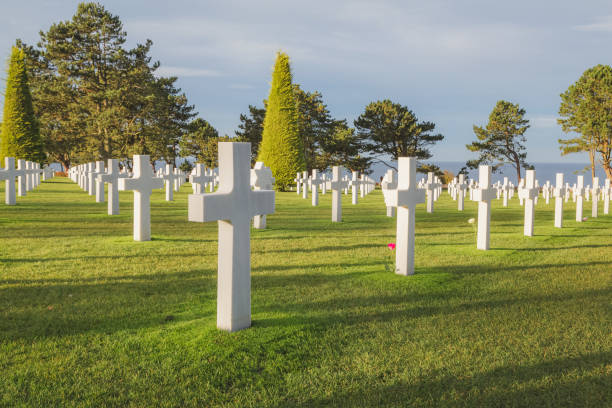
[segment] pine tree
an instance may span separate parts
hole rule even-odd
[[[263,161],[265,165],[270,167],[276,181],[276,187],[280,190],[285,190],[290,186],[297,172],[305,170],[305,162],[303,154],[303,144],[299,133],[297,104],[292,84],[292,77],[290,69],[289,58],[286,54],[279,52],[276,59],[264,122],[262,139],[259,152],[258,160]]]
[[[42,140],[40,135],[38,123],[34,114],[31,95],[28,83],[28,78],[26,70],[25,54],[20,48],[13,47],[9,63],[8,74],[6,86],[2,127],[0,134],[0,162],[4,163],[4,157],[14,157],[20,159],[24,159],[40,163],[44,161],[45,157]]]

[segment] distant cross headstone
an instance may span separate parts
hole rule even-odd
[[[133,155],[133,171],[134,173],[132,178],[120,178],[118,187],[120,191],[133,191],[134,195],[134,211],[133,236],[135,241],[149,241],[151,238],[150,198],[153,189],[159,189],[163,188],[163,179],[153,177],[153,173],[148,155]]]
[[[323,182],[323,180],[319,177],[317,169],[313,169],[312,172],[312,177],[310,182],[311,186],[312,198],[312,206],[318,206],[319,200],[318,193],[319,187]]]
[[[222,142],[218,144],[220,171],[220,181],[218,190],[214,193],[189,195],[188,204],[188,220],[197,222],[218,221],[219,234],[218,249],[217,328],[232,332],[249,327],[251,323],[250,290],[251,285],[250,272],[250,220],[253,216],[273,213],[275,192],[271,190],[252,191],[250,185],[250,160],[251,150],[250,143],[240,143]]]
[[[321,194],[324,195],[326,194],[327,186],[327,176],[324,172],[321,176],[322,183],[321,186]]]
[[[96,202],[101,203],[105,201],[105,195],[104,182],[100,180],[98,176],[105,174],[104,163],[103,161],[96,161],[95,166],[95,170],[92,174],[94,178],[93,177],[93,182],[95,186],[95,198]]]
[[[359,173],[357,171],[353,171],[352,174],[352,178],[349,183],[350,187],[351,187],[352,199],[352,205],[357,205],[358,203],[358,195],[359,187],[361,184],[359,177]]]
[[[398,160],[398,185],[391,197],[390,204],[397,208],[396,252],[396,274],[405,275],[410,275],[414,274],[415,219],[415,213],[416,205],[425,202],[425,191],[417,187],[416,176],[416,158],[412,157],[400,157]]]
[[[602,193],[604,202],[603,205],[603,212],[604,216],[609,214],[609,210],[610,200],[612,193],[611,180],[607,177],[604,183],[604,187]]]
[[[428,172],[427,181],[424,186],[426,193],[427,199],[427,203],[426,210],[429,214],[434,212],[434,189],[436,188],[436,184],[434,178],[433,172]]]
[[[465,194],[467,188],[467,184],[465,181],[465,176],[463,173],[458,175],[458,182],[456,186],[457,192],[458,211],[462,211],[464,210],[464,206]]]
[[[535,170],[526,170],[525,186],[522,190],[522,194],[524,201],[525,210],[524,217],[524,236],[533,236],[534,228],[534,212],[535,200],[538,195],[539,191],[535,184]]]
[[[513,188],[509,182],[508,177],[504,177],[503,186],[502,184],[503,200],[503,207],[508,207],[508,201],[510,194],[510,190],[513,190]]]
[[[563,220],[563,209],[565,193],[564,181],[564,177],[563,173],[556,173],[556,185],[553,191],[553,194],[555,198],[555,215],[554,226],[557,228],[562,228]]]
[[[263,162],[256,162],[254,168],[250,170],[250,183],[255,191],[266,190],[273,190],[273,185],[275,181],[270,168],[265,166]],[[253,224],[255,229],[266,229],[266,214],[254,215]]]
[[[594,177],[593,180],[593,187],[591,188],[592,200],[592,217],[597,219],[598,215],[598,202],[600,198],[600,194],[599,179],[598,177]]]
[[[89,162],[91,163],[87,163],[87,184],[88,188],[87,189],[88,195],[92,196],[95,195],[95,182],[96,176],[94,175],[95,171],[95,163],[93,162]]]
[[[193,192],[195,194],[200,194],[205,192],[205,187],[209,180],[209,176],[206,173],[204,164],[196,164],[194,168],[195,175],[193,171],[189,178],[190,183],[192,184]]]
[[[397,187],[397,173],[392,169],[388,169],[381,184],[381,187],[387,210],[387,217],[394,217],[396,207],[390,205],[390,199],[393,192]]]
[[[302,180],[301,178],[302,184],[302,197],[303,199],[307,199],[308,197],[308,184],[309,180],[308,173],[307,171],[303,171],[302,176]]]
[[[102,174],[98,175],[98,180],[102,183],[108,183],[108,204],[107,211],[108,215],[119,215],[119,203],[118,180],[122,176],[119,171],[119,163],[117,159],[109,159],[107,165],[107,172]]]
[[[329,186],[332,191],[332,222],[342,222],[342,199],[341,190],[346,188],[348,186],[348,182],[342,176],[342,167],[337,166],[333,166],[332,171],[332,179],[329,183]]]
[[[301,190],[301,184],[302,182],[301,177],[301,173],[299,172],[297,172],[297,175],[295,179],[294,180],[296,183],[296,191],[298,195],[300,194]]]
[[[166,201],[173,201],[173,196],[175,177],[172,164],[166,164],[165,168],[165,172],[164,172],[162,177],[164,181],[165,185],[165,197]]]
[[[22,159],[18,159],[18,174],[17,178],[18,184],[18,189],[17,194],[21,197],[26,195],[26,181],[28,177],[28,170],[26,165],[26,161]]]
[[[584,176],[580,175],[577,177],[577,181],[576,186],[573,191],[575,199],[576,205],[576,222],[583,222],[583,203],[585,190],[584,187]]]
[[[473,200],[478,202],[478,221],[477,244],[477,249],[488,250],[490,246],[490,231],[491,201],[496,197],[496,193],[495,189],[491,188],[491,167],[487,165],[479,165],[479,174],[478,187],[473,194]]]
[[[20,170],[15,169],[15,157],[5,157],[5,168],[0,171],[0,180],[5,180],[5,201],[6,205],[16,205],[15,188],[15,178],[20,175]]]

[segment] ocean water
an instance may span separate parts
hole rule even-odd
[[[542,186],[548,180],[551,184],[555,184],[556,177],[556,173],[563,173],[565,182],[572,184],[576,182],[576,175],[584,175],[584,186],[592,184],[590,165],[587,163],[561,163],[531,163],[535,168],[536,174],[536,178]],[[492,183],[499,181],[503,182],[504,177],[508,177],[510,181],[517,185],[517,179],[516,171],[511,165],[505,165],[496,172],[492,174]],[[447,170],[451,172],[456,176],[459,170],[465,166],[465,162],[442,161],[440,162],[432,161],[431,163],[438,165],[443,170]],[[389,168],[384,165],[378,163],[372,167],[373,172],[372,177],[378,181]],[[599,179],[600,185],[602,185],[605,178],[605,172],[601,166],[596,166],[596,175]],[[467,177],[471,178],[478,179],[478,170],[470,170]],[[417,180],[426,176],[419,174]],[[524,177],[524,169],[521,169],[521,176]]]

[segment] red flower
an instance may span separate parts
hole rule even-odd
[[[390,243],[387,245],[390,250],[394,250],[396,246],[396,244],[394,243]]]

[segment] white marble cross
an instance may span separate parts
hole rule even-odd
[[[512,190],[513,192],[513,188],[509,182],[508,177],[504,177],[503,186],[502,184],[503,200],[503,207],[508,207],[508,200],[510,196],[510,191]]]
[[[433,172],[428,172],[427,177],[427,181],[424,186],[425,192],[426,190],[427,202],[426,210],[429,214],[434,212],[434,190],[437,186],[437,183],[435,182]]]
[[[303,171],[301,182],[302,182],[302,197],[303,199],[307,199],[308,197],[308,184],[309,180],[308,173],[307,171]]]
[[[87,163],[87,180],[88,190],[87,188],[88,195],[92,196],[95,195],[95,182],[96,176],[94,175],[95,171],[95,163],[93,162],[89,162],[91,163]]]
[[[5,157],[5,168],[0,171],[0,180],[5,180],[5,201],[6,205],[16,205],[15,188],[15,178],[21,175],[21,171],[16,169],[15,168],[15,158],[11,157]]]
[[[149,241],[151,238],[150,197],[153,189],[159,189],[163,188],[163,179],[159,178],[153,177],[153,173],[148,155],[133,155],[133,178],[120,178],[118,186],[120,191],[133,191],[134,195],[134,211],[133,236],[135,241]]]
[[[92,173],[93,179],[92,179],[95,186],[95,201],[99,203],[104,202],[105,198],[104,182],[100,180],[98,176],[105,174],[104,163],[103,161],[96,161],[95,166],[95,171]]]
[[[352,174],[352,178],[349,183],[351,187],[352,195],[352,204],[357,206],[358,202],[358,194],[359,186],[361,185],[361,181],[359,179],[359,174],[357,171],[353,171]]]
[[[464,206],[465,194],[467,188],[467,184],[465,181],[465,176],[463,173],[458,175],[458,182],[456,185],[457,193],[458,211],[462,211],[464,210]]]
[[[392,195],[390,204],[397,207],[396,253],[396,273],[403,275],[410,275],[414,274],[415,219],[415,211],[416,205],[425,202],[425,191],[417,187],[416,176],[416,163],[417,159],[413,157],[400,157],[398,160],[398,186]]]
[[[220,142],[218,146],[220,169],[220,181],[218,189],[215,193],[190,195],[188,201],[188,221],[201,222],[218,221],[219,234],[218,249],[217,328],[231,332],[250,327],[251,323],[250,289],[251,285],[250,270],[250,220],[253,216],[274,213],[274,204],[275,192],[271,190],[252,191],[250,185],[250,160],[251,150],[250,143]]]
[[[301,173],[299,172],[297,172],[297,175],[295,179],[294,180],[296,183],[296,190],[298,195],[300,194],[301,190],[301,184],[302,182],[301,177]]]
[[[310,181],[312,196],[312,206],[318,206],[319,201],[318,192],[319,188],[320,187],[318,186],[325,182],[319,177],[317,169],[313,169],[312,172],[312,177]]]
[[[348,185],[348,181],[342,177],[342,167],[338,166],[333,166],[332,171],[332,179],[329,183],[329,187],[332,192],[332,222],[342,222],[342,189],[346,189]]]
[[[175,180],[175,175],[172,164],[166,164],[165,168],[165,172],[163,174],[161,178],[164,179],[165,187],[165,197],[166,201],[173,201],[173,195]]]
[[[597,219],[598,215],[598,202],[600,198],[600,194],[599,179],[598,177],[594,177],[593,180],[593,187],[591,188],[592,200],[592,217]]]
[[[255,191],[264,190],[273,190],[273,185],[275,181],[270,168],[265,166],[263,162],[256,162],[254,168],[250,170],[250,184]],[[255,215],[253,219],[253,225],[255,229],[266,229],[266,213],[261,215]]]
[[[564,199],[566,192],[564,185],[564,177],[563,173],[556,173],[556,185],[553,191],[553,194],[555,198],[555,205],[554,226],[557,228],[562,228],[563,220],[563,213]]]
[[[539,191],[535,184],[535,170],[526,170],[525,183],[525,187],[521,191],[524,202],[525,209],[524,216],[524,236],[533,236],[534,228],[534,224],[535,200],[538,195]]]
[[[477,249],[488,250],[490,246],[490,232],[491,200],[496,199],[496,194],[495,189],[491,188],[491,166],[485,165],[479,165],[479,174],[478,187],[473,194],[473,201],[478,201],[478,222],[477,245]]]
[[[119,215],[119,203],[118,180],[119,178],[123,178],[127,177],[119,172],[119,161],[116,159],[109,159],[107,165],[107,172],[98,175],[97,180],[101,183],[103,188],[103,183],[108,183],[108,202],[107,211],[108,215]]]
[[[604,202],[603,205],[603,214],[608,216],[609,212],[610,200],[612,194],[611,181],[609,178],[606,178],[604,184],[603,192],[602,192]]]
[[[584,176],[580,175],[577,177],[577,181],[576,186],[573,190],[575,200],[576,204],[576,222],[583,222],[583,203],[585,191],[584,186]]]
[[[321,194],[324,195],[326,194],[327,186],[327,176],[324,172],[322,175],[321,173],[321,178],[322,182],[321,187]]]
[[[397,173],[392,169],[388,169],[381,184],[383,195],[387,210],[387,217],[395,217],[395,207],[389,204],[390,202],[390,197],[393,193],[392,191],[397,188]]]
[[[189,180],[192,185],[193,193],[196,194],[204,193],[206,184],[209,182],[210,177],[206,173],[204,164],[196,164],[189,178]]]
[[[19,159],[17,163],[18,165],[18,171],[17,178],[18,184],[17,195],[21,197],[26,195],[27,190],[26,186],[28,175],[28,170],[26,165],[26,161],[23,159]]]

